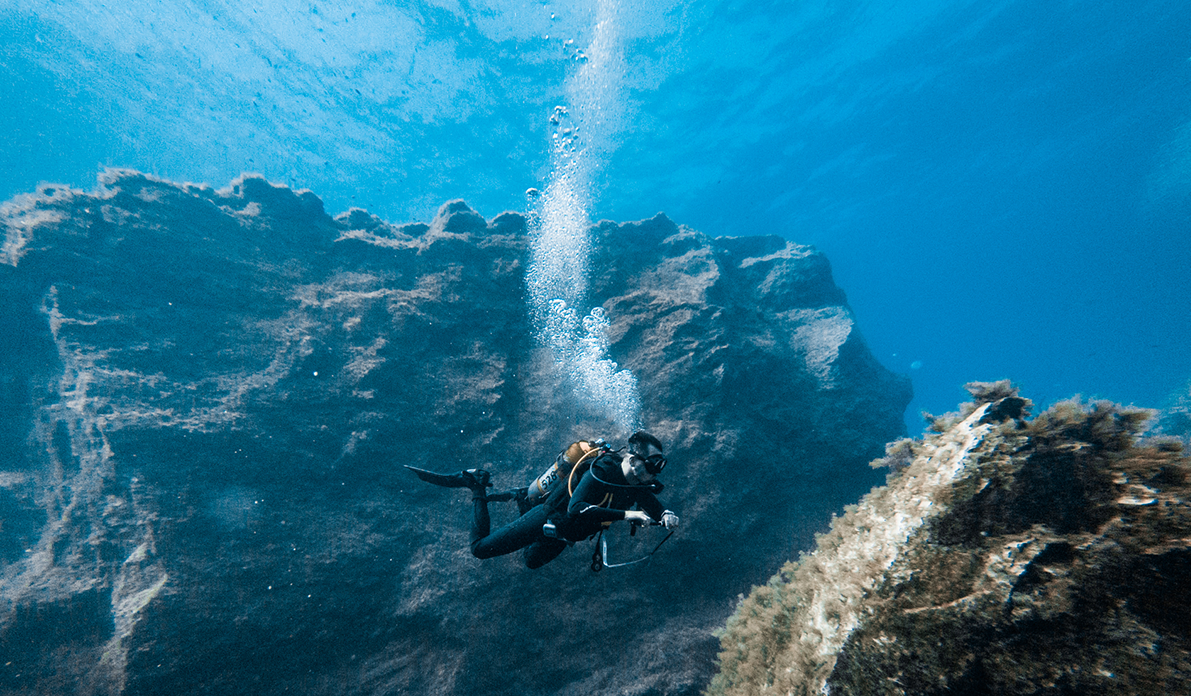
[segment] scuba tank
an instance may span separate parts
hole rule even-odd
[[[548,495],[560,485],[564,485],[576,465],[585,460],[595,458],[606,446],[605,440],[600,439],[592,442],[586,441],[580,441],[573,443],[557,457],[555,461],[538,477],[528,486],[527,495],[527,502],[532,505],[543,502]]]

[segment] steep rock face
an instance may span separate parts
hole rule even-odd
[[[816,551],[791,564],[742,603],[722,637],[721,670],[712,683],[711,694],[791,693],[796,694],[1133,694],[1186,693],[1191,673],[1191,604],[1186,596],[1191,569],[1191,464],[1174,438],[1140,446],[1133,439],[1150,413],[1107,404],[1060,403],[1030,422],[1023,419],[1029,404],[1002,383],[972,385],[978,400],[956,417],[935,422],[940,432],[921,441],[894,444],[884,462],[896,467],[887,484],[866,496],[821,537]]]
[[[805,544],[833,511],[876,482],[866,463],[899,431],[909,389],[870,357],[822,255],[774,237],[711,239],[665,219],[596,226],[591,300],[610,314],[611,356],[639,378],[646,425],[669,446],[664,501],[683,516],[683,528],[650,563],[594,574],[587,570],[591,544],[578,545],[541,571],[528,571],[517,555],[481,562],[466,551],[470,496],[421,484],[401,464],[444,471],[486,465],[499,486],[525,485],[572,439],[614,434],[557,378],[553,364],[536,345],[525,304],[526,220],[510,212],[488,221],[458,201],[446,204],[432,223],[394,227],[360,210],[329,218],[317,197],[245,177],[218,191],[115,170],[91,193],[48,187],[4,205],[0,388],[0,599],[0,693],[354,693],[501,694],[696,693],[711,675],[715,644],[710,631],[727,617],[732,599]],[[613,545],[623,555],[640,550],[621,537]],[[512,520],[513,511],[493,506],[497,524]]]

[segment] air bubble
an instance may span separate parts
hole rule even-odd
[[[563,55],[580,64],[567,88],[576,120],[562,127],[563,119],[570,119],[567,106],[556,105],[549,116],[552,169],[549,183],[539,195],[529,196],[530,256],[526,278],[530,308],[539,344],[552,355],[558,374],[591,410],[593,415],[613,421],[621,429],[630,432],[637,427],[640,416],[640,400],[635,377],[610,358],[607,332],[611,322],[602,307],[594,307],[585,317],[580,309],[586,301],[592,245],[588,215],[592,169],[598,166],[609,128],[608,113],[617,114],[617,83],[624,71],[615,22],[606,15],[608,8],[603,2],[590,47],[600,46],[596,61],[589,61],[586,52],[576,47],[574,38],[563,40]],[[580,143],[578,123],[593,124],[596,129],[585,132]]]

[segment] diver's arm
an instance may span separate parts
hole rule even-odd
[[[625,511],[616,509],[600,507],[594,503],[602,501],[609,492],[606,486],[597,481],[589,469],[582,477],[571,498],[568,508],[568,516],[574,518],[580,518],[597,522],[617,521],[625,519]]]
[[[637,495],[637,503],[638,507],[648,514],[653,520],[660,521],[666,509],[653,493],[642,490]]]

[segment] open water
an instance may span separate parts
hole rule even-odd
[[[1191,4],[1177,0],[735,2],[481,0],[233,3],[222,0],[0,1],[0,201],[49,181],[90,189],[102,166],[130,167],[171,179],[224,184],[245,170],[318,193],[332,214],[358,205],[394,222],[429,220],[440,203],[460,197],[489,218],[506,209],[531,212],[540,220],[530,294],[542,342],[555,348],[561,369],[607,387],[609,403],[631,404],[636,382],[603,352],[600,318],[583,301],[586,221],[648,218],[658,211],[711,235],[777,234],[824,249],[874,352],[884,365],[912,376],[917,396],[907,417],[912,432],[920,428],[917,410],[950,411],[966,381],[1012,378],[1042,404],[1077,393],[1154,407],[1188,388],[1191,357]],[[629,428],[637,415],[609,413]]]

